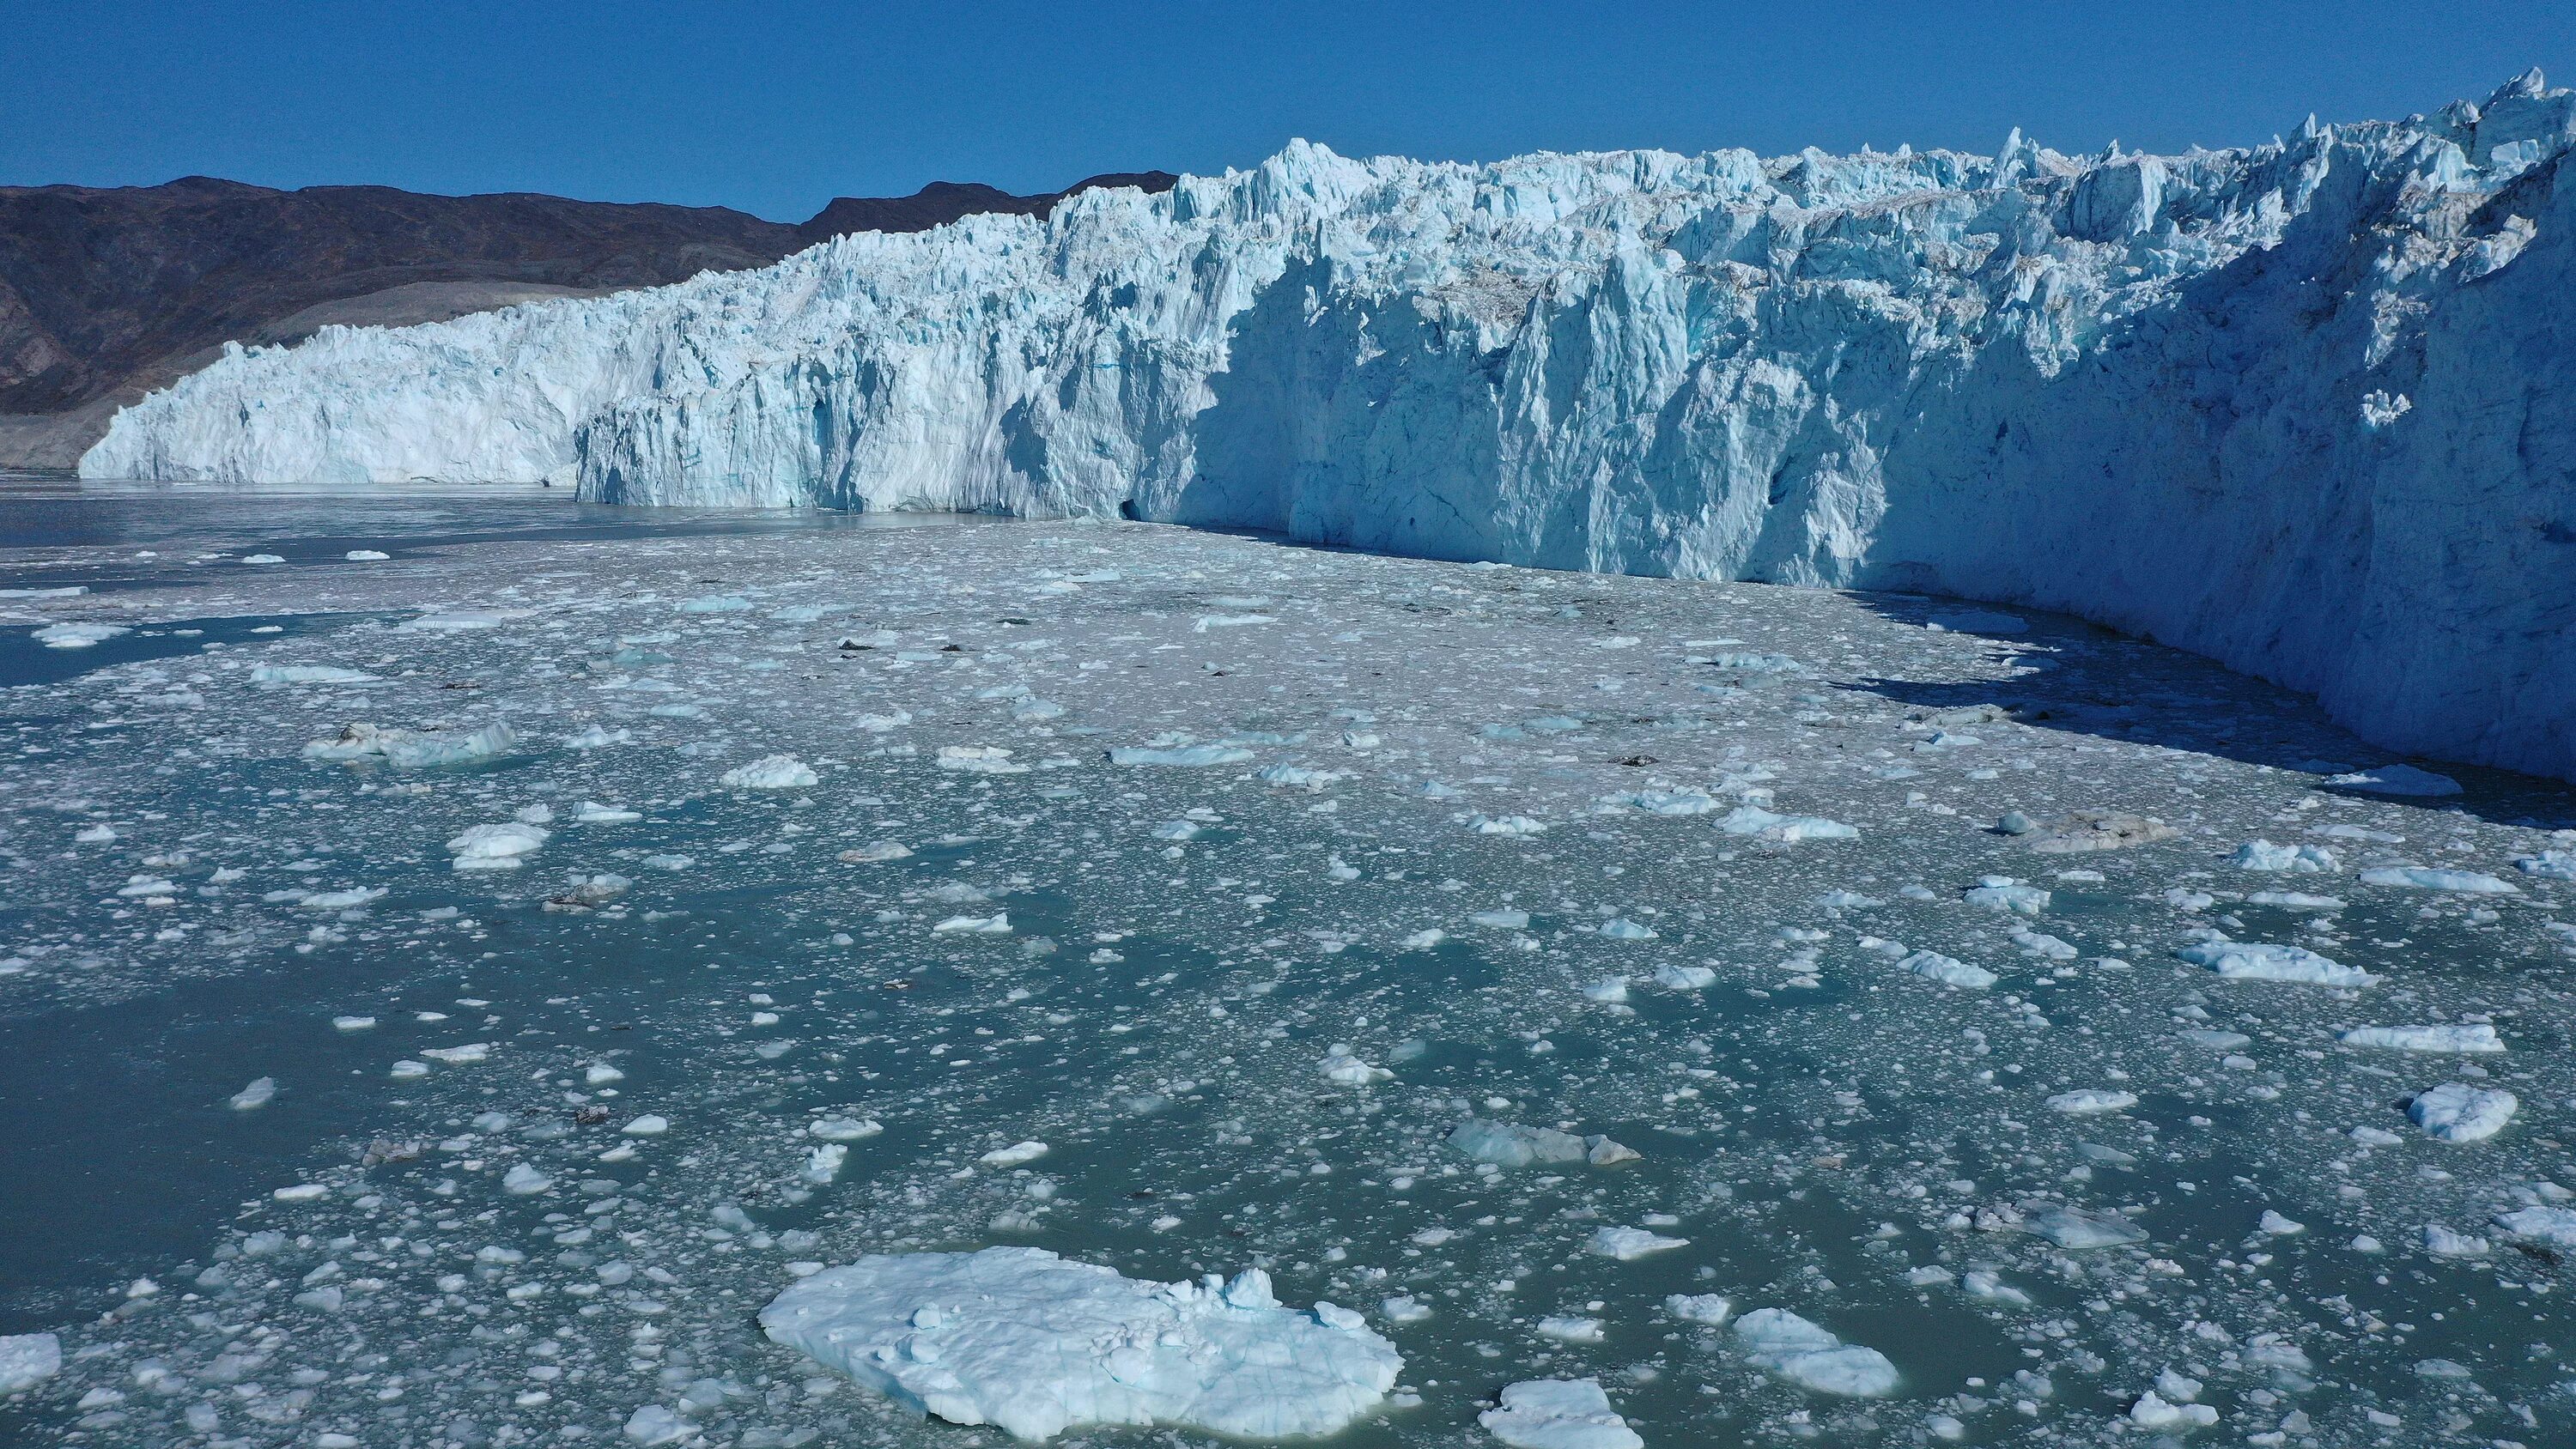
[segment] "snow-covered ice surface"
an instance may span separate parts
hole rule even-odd
[[[1968,1443],[2143,1446],[2133,1407],[2193,1381],[2210,1443],[2544,1445],[2576,1435],[2564,1343],[2575,886],[2514,862],[2576,847],[2562,789],[2465,767],[2459,796],[2390,796],[2330,782],[2385,759],[2272,686],[2032,609],[2012,635],[1922,627],[1956,602],[1377,558],[1148,525],[982,521],[888,528],[638,516],[626,531],[528,500],[550,529],[452,528],[435,547],[312,513],[241,537],[20,550],[0,586],[93,586],[89,594],[0,598],[10,753],[0,757],[0,1097],[24,1125],[0,1160],[0,1334],[59,1334],[61,1369],[0,1405],[0,1441],[42,1445],[959,1446],[1003,1432],[935,1421],[763,1334],[760,1310],[836,1265],[1034,1247],[1146,1284],[1265,1268],[1285,1305],[1337,1305],[1402,1355],[1392,1384],[1329,1442],[1375,1449],[1483,1444],[1509,1384],[1590,1381],[1647,1445]],[[443,765],[301,755],[354,721],[447,737],[508,723],[508,751]],[[2438,1141],[2407,1106],[2450,1084],[2516,1100],[2491,1137]],[[2218,941],[2304,952],[2362,977],[2231,979]],[[450,840],[507,823],[546,833],[514,870],[454,871]],[[2295,877],[2238,868],[2250,840],[2330,849],[2344,869]],[[2361,873],[2407,866],[2510,878],[2513,895],[2372,884]],[[1730,833],[1738,808],[1852,825],[1851,838]],[[1091,1446],[1222,1442],[1179,1426],[1063,1431]],[[1862,1351],[1803,1362],[1776,1308]],[[131,627],[81,651],[32,640],[50,622]],[[782,755],[814,780],[753,789],[724,777]],[[1904,967],[1921,952],[1991,975],[1973,990]],[[1121,750],[1240,754],[1190,766],[1115,764]],[[192,557],[255,546],[289,561],[253,570]]]
[[[2576,777],[2576,554],[2567,549],[2566,453],[2576,442],[2576,186],[2564,185],[2576,96],[2531,74],[2425,117],[2316,126],[2249,150],[2061,155],[2014,131],[1994,153],[1541,153],[1477,166],[1344,157],[1300,141],[1253,169],[1183,179],[1167,194],[1089,191],[1041,219],[983,216],[922,234],[846,236],[765,269],[398,330],[328,328],[300,347],[234,353],[116,416],[86,476],[328,483],[553,479],[605,501],[1097,515],[1264,529],[1375,551],[1646,574],[1927,590],[2079,613],[2305,689],[2381,745]],[[1272,610],[1208,599],[1196,626],[1253,636]],[[1927,625],[2010,637],[2020,617],[1951,606]],[[2414,767],[2356,782],[2404,795],[2449,785]]]

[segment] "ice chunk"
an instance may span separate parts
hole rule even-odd
[[[1470,922],[1475,925],[1491,929],[1522,930],[1529,926],[1530,918],[1527,912],[1513,909],[1500,909],[1478,912],[1470,916]]]
[[[1716,979],[1715,970],[1704,966],[1692,965],[1665,964],[1658,967],[1652,975],[1656,985],[1675,990],[1700,990],[1712,985]]]
[[[1534,1328],[1542,1336],[1565,1342],[1588,1343],[1601,1343],[1605,1338],[1603,1321],[1596,1317],[1573,1315],[1553,1315],[1540,1318]]]
[[[507,723],[498,721],[471,731],[453,732],[417,731],[358,723],[348,724],[336,738],[308,742],[301,751],[305,758],[346,762],[380,757],[392,767],[404,769],[475,763],[505,753],[516,745],[518,736]]]
[[[2564,881],[2576,881],[2576,850],[2543,850],[2535,855],[2516,858],[2517,868],[2530,875],[2545,879]]]
[[[2366,792],[2396,796],[2433,797],[2462,794],[2462,786],[2449,777],[2404,764],[2392,764],[2370,770],[2334,775],[2327,782]]]
[[[1167,1284],[1129,1279],[1106,1267],[1069,1261],[1037,1248],[989,1248],[979,1252],[875,1255],[806,1278],[781,1292],[759,1316],[769,1336],[913,1410],[963,1425],[993,1424],[1022,1439],[1045,1439],[1076,1425],[1166,1425],[1235,1437],[1274,1438],[1333,1433],[1380,1403],[1402,1364],[1393,1345],[1347,1315],[1339,1327],[1320,1316],[1276,1306],[1265,1274],[1253,1268],[1221,1288],[1217,1279]]]
[[[2518,1238],[2546,1243],[2561,1248],[2576,1248],[2576,1211],[2558,1207],[2532,1205],[2496,1215],[2496,1223]]]
[[[2272,906],[2296,910],[2331,912],[2338,912],[2345,909],[2347,903],[2339,898],[2298,892],[2258,891],[2247,894],[2246,900],[2249,904]]]
[[[842,1116],[835,1116],[816,1120],[808,1126],[808,1132],[813,1136],[827,1142],[844,1143],[863,1139],[877,1135],[883,1131],[882,1125],[872,1119],[858,1119]]]
[[[1114,748],[1107,752],[1112,763],[1123,766],[1209,767],[1248,762],[1255,757],[1251,750],[1238,747],[1214,745],[1168,747]]]
[[[551,833],[541,826],[513,821],[475,825],[447,841],[447,848],[454,853],[452,868],[458,871],[519,869],[523,857],[541,848]]]
[[[629,823],[642,819],[640,812],[586,800],[575,810],[572,818],[574,823],[588,825]]]
[[[611,729],[595,723],[563,739],[562,743],[565,748],[580,751],[601,748],[633,742],[632,731],[623,728]]]
[[[36,1386],[58,1373],[63,1362],[59,1338],[50,1331],[14,1335],[0,1335],[0,1396],[18,1393]]]
[[[1808,840],[1856,839],[1860,833],[1855,827],[1820,817],[1780,815],[1753,805],[1736,807],[1718,826],[1728,834],[1754,836],[1786,843]]]
[[[266,1105],[276,1095],[277,1083],[273,1077],[262,1077],[255,1080],[228,1099],[228,1106],[237,1111],[255,1110]]]
[[[1539,1163],[1574,1163],[1584,1161],[1588,1151],[1582,1138],[1566,1132],[1470,1118],[1452,1131],[1445,1140],[1450,1147],[1473,1159],[1513,1169]]]
[[[2140,1428],[2157,1429],[2207,1427],[2216,1423],[2219,1417],[2216,1408],[2195,1403],[2177,1404],[2169,1402],[2151,1389],[2134,1402],[2129,1411],[2129,1419]]]
[[[2503,1052],[2507,1049],[2490,1024],[2353,1028],[2342,1033],[2340,1039],[2346,1045],[2414,1052],[2482,1054]]]
[[[2031,1214],[2024,1224],[2030,1231],[2047,1238],[2062,1248],[2076,1250],[2136,1244],[2147,1240],[2147,1234],[2116,1214],[2092,1212],[2060,1205],[2048,1205]]]
[[[2452,1081],[2420,1093],[2409,1106],[2408,1115],[2427,1135],[2446,1142],[2472,1142],[2492,1137],[2506,1126],[2518,1110],[2519,1100],[2512,1092],[2498,1088],[2484,1088]]]
[[[2208,967],[2223,978],[2360,988],[2375,983],[2381,978],[2357,968],[2347,967],[2302,947],[2217,940],[2196,943],[2175,951],[2179,958]]]
[[[348,550],[343,554],[344,560],[356,562],[388,561],[391,555],[381,551],[361,548]]]
[[[374,681],[376,677],[363,671],[333,666],[305,665],[263,665],[252,668],[249,681],[258,685],[281,684],[348,684]]]
[[[911,848],[899,842],[888,840],[840,851],[837,858],[846,863],[875,863],[910,858],[914,853]]]
[[[1523,836],[1541,833],[1547,828],[1542,822],[1523,815],[1490,816],[1476,812],[1470,816],[1467,823],[1475,832],[1485,835]]]
[[[87,648],[129,632],[130,626],[96,623],[62,622],[32,630],[31,637],[48,648],[57,649]]]
[[[2240,846],[2232,860],[2239,869],[2250,871],[2290,873],[2332,873],[2340,870],[2340,862],[2330,850],[2314,845],[2275,845],[2266,840],[2257,839]]]
[[[1596,1378],[1573,1380],[1532,1380],[1511,1384],[1501,1391],[1498,1407],[1480,1412],[1478,1422],[1501,1443],[1513,1449],[1642,1449],[1643,1441],[1613,1409]]]
[[[1962,898],[1966,903],[1995,911],[2035,916],[2048,907],[2052,894],[2043,888],[2026,885],[2006,876],[1985,876],[1978,885],[1965,891]]]
[[[935,764],[941,769],[961,772],[998,775],[1029,773],[1030,766],[1011,760],[1011,749],[995,746],[941,746],[936,753]]]
[[[2361,872],[2359,878],[2364,884],[2445,891],[2470,894],[2520,894],[2520,888],[2490,874],[2435,868],[2407,866],[2369,869]]]
[[[1587,1249],[1596,1255],[1625,1262],[1688,1245],[1689,1239],[1659,1235],[1640,1227],[1606,1226],[1594,1230],[1587,1242]]]
[[[1328,1080],[1342,1085],[1363,1086],[1390,1079],[1394,1075],[1390,1070],[1365,1062],[1346,1048],[1330,1052],[1319,1064],[1319,1071]]]
[[[1732,1301],[1725,1296],[1714,1294],[1671,1294],[1665,1298],[1665,1309],[1673,1316],[1682,1320],[1711,1326],[1722,1325],[1732,1313]]]
[[[1999,978],[1990,971],[1929,950],[1918,950],[1905,957],[1897,963],[1900,969],[1952,987],[1981,990],[1991,987]]]
[[[818,777],[813,770],[795,757],[784,754],[772,754],[725,772],[718,781],[728,789],[754,790],[784,790],[810,788],[818,783]]]
[[[989,1151],[980,1156],[979,1161],[988,1167],[1003,1168],[1019,1166],[1043,1156],[1050,1150],[1048,1143],[1032,1140],[1025,1140],[1014,1144]]]
[[[2083,1089],[2056,1094],[2047,1099],[2046,1104],[2052,1111],[2075,1116],[2100,1115],[2121,1112],[2137,1104],[2138,1098],[2132,1093],[2120,1090],[2096,1089]]]
[[[1877,1350],[1846,1343],[1824,1327],[1785,1309],[1767,1308],[1753,1311],[1737,1321],[1733,1333],[1748,1360],[1790,1382],[1816,1392],[1855,1397],[1878,1397],[1893,1393],[1900,1379],[1894,1365]]]

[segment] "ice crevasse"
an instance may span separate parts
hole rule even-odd
[[[81,466],[86,476],[267,482],[558,481],[597,501],[1094,515],[1261,529],[1383,552],[1560,568],[1933,592],[2069,611],[2319,694],[2335,715],[2383,746],[2576,778],[2576,95],[2531,75],[2425,118],[2321,126],[2254,148],[2064,156],[2013,133],[1999,153],[1537,154],[1479,166],[1346,157],[1300,142],[1251,170],[1183,179],[1168,195],[1089,191],[1042,219],[978,216],[925,234],[846,236],[759,270],[398,330],[332,328],[293,348],[238,351],[121,413]]]

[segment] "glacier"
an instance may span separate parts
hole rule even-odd
[[[84,477],[373,486],[410,480],[556,482],[598,502],[1101,516],[1255,530],[1366,550],[1537,567],[1939,594],[2070,612],[2316,694],[2335,717],[2387,749],[2576,778],[2576,185],[2564,185],[2576,97],[2531,71],[2486,98],[2400,121],[2318,125],[2255,148],[2064,156],[2013,132],[1998,152],[1538,154],[1478,165],[1348,158],[1300,141],[1253,169],[1184,179],[1167,194],[1090,191],[1039,219],[984,215],[919,235],[853,234],[756,271],[397,330],[329,328],[295,348],[238,350],[123,412],[81,464]]]

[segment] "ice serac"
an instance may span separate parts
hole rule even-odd
[[[1334,1433],[1378,1404],[1396,1380],[1401,1356],[1354,1312],[1321,1302],[1308,1312],[1280,1306],[1263,1271],[1170,1284],[1127,1279],[1108,1267],[1073,1262],[1036,1248],[989,1248],[979,1252],[876,1255],[805,1278],[782,1292],[759,1316],[768,1336],[919,1412],[960,1424],[992,1424],[1022,1439],[1044,1439],[1077,1425],[1170,1425],[1239,1438],[1270,1439]]]
[[[2309,691],[2374,741],[2401,749],[2576,777],[2576,175],[2567,168],[2576,97],[2524,76],[2485,101],[2406,121],[2303,128],[2286,143],[2170,156],[2063,156],[2015,136],[2001,154],[1538,154],[1480,166],[1350,159],[1298,142],[1253,170],[1184,179],[1168,193],[1086,192],[1041,219],[981,216],[924,234],[846,236],[764,270],[397,331],[331,329],[295,349],[236,354],[125,412],[83,465],[87,475],[274,481],[556,479],[599,501],[964,510],[1258,527],[1369,550],[1567,568],[1935,592],[2072,611]]]

